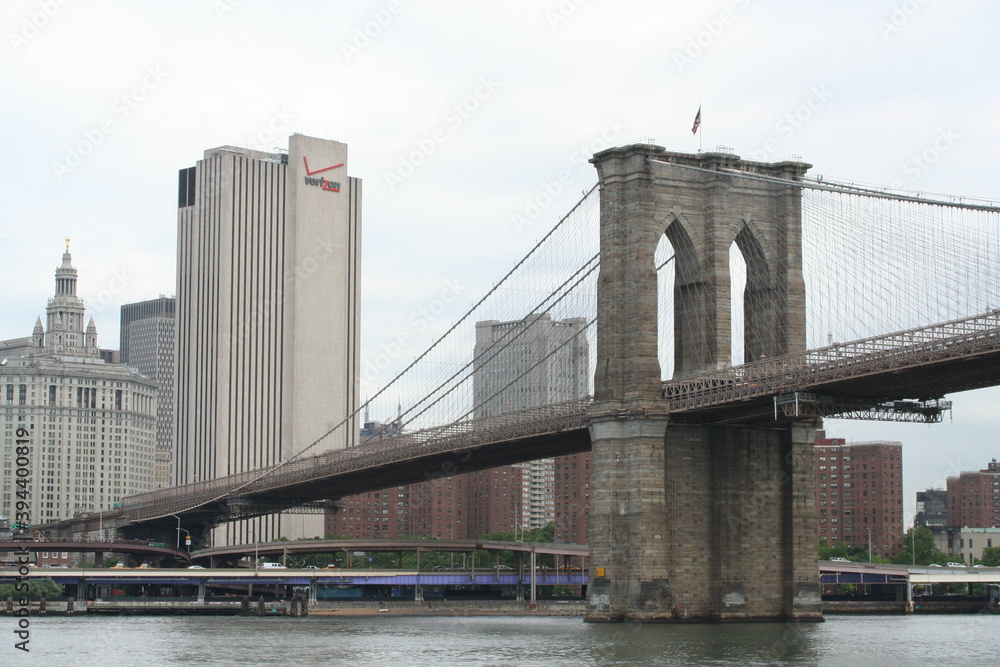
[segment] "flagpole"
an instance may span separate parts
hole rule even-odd
[[[703,137],[704,132],[699,122],[699,153],[702,153]],[[699,108],[698,113],[700,119],[701,109],[703,104],[699,103]]]
[[[693,123],[692,132],[695,134],[699,134],[699,153],[702,153],[703,131],[700,135],[699,133],[701,130],[701,104],[700,104]]]

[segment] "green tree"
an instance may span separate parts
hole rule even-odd
[[[853,562],[889,563],[890,561],[881,555],[873,553],[870,556],[868,550],[863,547],[850,545],[843,542],[838,542],[834,545],[830,545],[825,538],[820,538],[818,546],[818,557],[822,560],[829,560],[830,558],[837,557],[845,558]]]
[[[47,578],[40,579],[32,579],[28,584],[28,589],[27,593],[29,597],[37,599],[43,597],[49,599],[60,595],[62,591],[62,587],[54,582],[51,578]],[[5,600],[9,598],[16,599],[24,595],[24,591],[17,591],[15,588],[16,584],[13,583],[0,585],[0,599]]]
[[[940,550],[935,545],[932,531],[924,526],[908,531],[904,537],[903,545],[900,551],[892,557],[891,563],[926,566],[932,564],[944,565],[949,562],[962,562],[963,558],[959,555],[950,554]]]
[[[932,531],[924,526],[909,530],[904,536],[903,545],[900,551],[892,557],[891,561],[896,564],[925,565],[936,562],[941,558],[942,554],[935,545]],[[941,564],[949,561],[945,560]]]
[[[986,566],[996,567],[1000,567],[1000,547],[985,547],[981,557],[982,558],[978,559],[978,563]]]

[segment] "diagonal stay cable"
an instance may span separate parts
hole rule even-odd
[[[493,359],[522,336],[527,334],[526,329],[520,329],[515,335],[501,340],[495,341],[478,355],[466,363],[449,377],[443,381],[423,399],[411,407],[400,415],[400,427],[404,421],[402,417],[415,411],[425,401],[436,395],[439,390],[446,386],[470,367],[474,367],[477,362],[487,363]],[[546,310],[558,304],[571,293],[572,289],[576,287],[598,267],[593,266],[575,281],[572,286],[557,299],[546,307],[546,302],[557,294],[568,284],[590,265],[599,258],[600,253],[597,253],[533,308],[526,317]],[[449,395],[453,388],[415,414],[411,419],[415,419]],[[455,387],[459,386],[472,376],[467,374]],[[486,354],[495,351],[488,359],[482,359]]]
[[[219,501],[262,479],[298,459],[344,425],[349,423],[374,400],[384,393],[406,373],[422,360],[462,323],[467,319],[515,273],[520,267],[542,247],[545,243],[597,189],[599,184],[595,183],[581,198],[557,223],[554,227],[550,230],[478,301],[456,322],[387,384],[338,423],[318,437],[305,447],[285,460],[261,470],[259,474],[232,488],[227,488],[212,498],[187,509],[210,503]]]
[[[580,284],[600,266],[596,264],[583,274],[584,275],[579,276],[570,289],[552,303],[552,307],[560,302],[570,294],[572,293],[572,288],[574,288]],[[417,418],[449,395],[450,394],[443,394],[434,401],[430,403],[422,410],[415,414],[411,419],[415,419]],[[487,363],[497,356],[511,343],[519,336],[526,332],[523,331],[518,333],[518,336],[511,337],[506,344],[495,351],[494,354],[487,359],[482,362]],[[474,362],[469,362],[461,369],[453,374],[449,381],[469,368],[469,367]],[[592,258],[573,274],[576,275],[589,264],[593,263],[594,259],[600,255],[599,254]],[[518,380],[531,370],[533,370],[541,362],[538,362],[516,378],[514,381]],[[472,372],[469,372],[461,381],[457,387],[472,377]],[[455,421],[460,421],[472,413],[468,412]],[[487,349],[483,354],[493,349],[495,345]],[[546,355],[542,360],[546,359],[551,355]],[[585,329],[590,326],[588,322],[588,326],[583,328]],[[489,398],[494,398],[495,394]],[[565,285],[564,281],[563,285]]]

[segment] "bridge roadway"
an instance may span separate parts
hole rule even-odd
[[[180,549],[143,540],[128,540],[124,539],[100,540],[77,538],[49,538],[43,539],[25,538],[0,540],[0,554],[5,553],[15,554],[26,550],[30,552],[73,552],[126,554],[142,557],[142,560],[161,559],[167,557],[173,557],[187,560],[187,553]]]
[[[450,540],[422,539],[380,539],[375,541],[360,539],[338,539],[334,540],[308,540],[273,542],[256,545],[229,546],[200,549],[191,553],[192,560],[203,561],[207,558],[213,564],[221,560],[232,560],[252,553],[261,556],[281,556],[283,564],[288,556],[344,551],[349,552],[416,552],[418,570],[421,553],[471,553],[477,550],[485,550],[497,556],[504,551],[510,551],[522,557],[527,556],[532,557],[543,554],[562,557],[564,561],[575,558],[582,559],[577,568],[586,570],[589,548],[585,545],[565,543]]]
[[[951,393],[1000,385],[1000,308],[988,313],[914,329],[754,362],[664,382],[664,396],[670,400],[671,420],[691,423],[748,422],[798,416],[880,418],[895,412],[910,421],[934,421],[940,410],[936,400]],[[922,404],[902,404],[900,399],[915,399]]]
[[[1000,567],[946,567],[916,566],[891,564],[819,561],[820,581],[824,584],[878,584],[882,583],[913,584],[935,584],[956,583],[979,584],[1000,584]]]
[[[166,557],[173,557],[185,561],[209,562],[213,567],[219,562],[229,561],[234,564],[241,558],[253,554],[257,556],[280,556],[284,565],[288,556],[341,552],[391,553],[416,552],[418,570],[421,553],[472,553],[477,550],[485,550],[496,556],[505,551],[513,552],[521,558],[528,556],[531,563],[536,555],[552,555],[561,558],[560,569],[567,569],[572,559],[577,559],[575,568],[586,570],[589,551],[588,546],[568,543],[486,541],[422,539],[346,539],[283,541],[202,549],[190,552],[137,540],[81,540],[66,538],[42,539],[22,539],[0,542],[0,552],[26,550],[33,553],[54,551],[120,553],[143,557],[142,560],[155,563]]]
[[[690,423],[755,423],[807,416],[861,416],[902,414],[929,421],[938,419],[943,404],[933,402],[948,393],[1000,385],[1000,309],[973,317],[756,362],[664,382],[664,396],[670,401],[671,421]],[[162,529],[182,517],[186,527],[275,512],[283,507],[330,499],[503,465],[590,450],[587,415],[590,400],[580,399],[368,441],[357,447],[303,457],[269,468],[124,498],[121,511],[104,515],[120,524],[160,523]]]

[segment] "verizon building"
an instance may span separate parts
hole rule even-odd
[[[348,145],[296,134],[290,137],[287,153],[268,153],[227,146],[207,150],[197,165],[179,172],[178,257],[175,394],[176,414],[174,473],[177,484],[199,482],[275,464],[305,449],[352,413],[358,404],[359,275],[361,216],[361,180],[348,176]],[[322,516],[283,514],[225,525],[215,533],[215,544],[324,535]],[[358,429],[354,419],[310,450],[309,454],[353,445]]]

